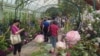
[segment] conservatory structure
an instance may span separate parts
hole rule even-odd
[[[100,0],[0,0],[0,56],[13,56],[13,52],[14,52],[18,51],[18,53],[20,53],[21,56],[100,56]],[[19,42],[18,38],[20,38],[20,41],[21,45],[19,45],[18,44],[17,49],[16,48],[16,44],[15,42]],[[19,49],[21,50],[21,54],[19,51]],[[21,46],[21,48],[19,48],[18,50],[18,47]],[[11,29],[15,27],[16,29]],[[11,38],[12,34],[14,36]],[[17,36],[15,39],[14,41],[14,38],[16,36]],[[17,24],[18,22],[18,26]],[[13,44],[12,42],[13,40]],[[15,26],[16,24],[16,27]],[[21,29],[22,28],[24,29]]]

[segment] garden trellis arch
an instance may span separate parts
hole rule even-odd
[[[18,6],[16,6],[16,8],[15,8],[15,18],[17,18],[18,10],[20,8],[20,6],[26,3],[25,7],[28,4],[32,3],[33,2],[38,0],[33,0],[34,1],[27,0],[21,3]],[[30,2],[29,2],[30,1]],[[28,2],[29,2],[29,3]]]
[[[81,19],[80,14],[80,7],[76,4],[69,0],[65,0],[67,1],[71,4],[77,8],[78,14],[78,19],[80,20]],[[57,4],[52,4],[50,5],[46,5],[35,10],[39,10],[38,11],[43,8],[48,7],[45,11],[49,8],[52,7],[57,6],[59,5]],[[49,6],[50,6],[51,7],[49,7]]]
[[[26,4],[25,6],[29,4],[28,2],[31,1],[33,1],[29,3],[31,3],[35,1],[38,1],[36,0],[22,0],[25,1],[19,4],[19,5],[14,7],[12,6],[9,7],[15,8],[15,14],[16,16],[14,17],[17,17],[18,9],[19,9],[21,5]],[[79,17],[80,19],[80,10],[79,6],[72,2],[73,1],[67,0],[65,0],[72,4],[78,9],[78,10],[79,15],[78,13]],[[93,2],[93,7],[95,11],[96,5],[96,0],[92,0]],[[0,0],[1,3],[2,1],[2,6],[9,6],[7,5],[3,5],[4,0]],[[5,1],[8,2],[8,0]],[[10,0],[12,1],[14,0]],[[15,1],[16,1],[17,0],[15,0]]]
[[[37,12],[41,11],[39,12],[44,12],[49,8],[53,7],[57,7],[57,4],[49,4],[51,5],[46,5],[39,8],[34,11],[39,11]]]
[[[96,9],[96,0],[92,0],[93,2],[93,7],[95,11]]]
[[[80,9],[80,7],[76,4],[69,0],[65,0],[67,1],[71,3],[71,4],[77,8],[78,14],[78,18],[81,22],[80,12],[81,14]]]

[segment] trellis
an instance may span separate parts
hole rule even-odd
[[[8,4],[8,0],[6,0],[6,2],[3,1],[5,0],[0,0],[2,8],[7,7],[10,7],[11,9],[14,8],[15,12],[15,18],[18,17],[18,12],[22,10],[31,11],[33,10],[31,10],[27,9],[29,10],[22,8],[20,8],[30,4],[31,3],[36,1],[38,0],[14,0],[16,1],[14,2],[19,1],[21,2],[16,6],[17,5],[12,5],[13,1],[12,3],[13,0],[9,0],[11,1],[11,4]],[[65,0],[67,1],[73,5],[78,9],[78,14],[80,19],[80,7],[71,1],[69,0]],[[95,11],[96,5],[96,0],[92,0],[93,2],[93,7]],[[44,8],[48,6],[43,6]],[[59,4],[60,2],[59,1],[61,0],[58,0]],[[39,9],[42,8],[41,6]],[[50,6],[52,5],[47,5]],[[52,0],[52,2],[53,2],[53,1]],[[57,5],[57,4],[56,3],[56,5]],[[23,6],[22,7],[22,5],[23,5]],[[7,8],[5,8],[5,9],[6,9]]]

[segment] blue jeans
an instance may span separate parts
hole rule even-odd
[[[57,37],[53,36],[50,37],[50,42],[54,48],[56,47]]]

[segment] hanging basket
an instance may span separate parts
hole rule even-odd
[[[100,0],[96,0],[96,4],[95,2],[96,6],[96,10],[100,10]],[[86,2],[90,5],[93,6],[94,4],[93,0],[83,0]]]

